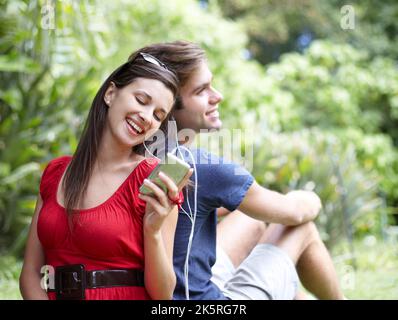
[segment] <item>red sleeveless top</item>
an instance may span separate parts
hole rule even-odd
[[[38,218],[37,230],[38,236],[44,250],[46,264],[54,267],[73,264],[83,264],[87,270],[126,269],[131,268],[144,269],[143,228],[143,219],[146,204],[138,196],[139,188],[159,161],[155,158],[143,159],[109,199],[94,208],[80,210],[77,219],[74,218],[72,232],[69,227],[66,211],[57,201],[57,194],[58,186],[71,157],[65,156],[50,161],[43,174],[40,185],[40,193],[43,201],[43,205]],[[128,299],[141,300],[150,298],[144,287],[127,287],[117,287],[86,289],[86,299]],[[50,299],[55,299],[55,293],[50,291],[48,295]]]

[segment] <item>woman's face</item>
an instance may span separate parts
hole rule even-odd
[[[156,132],[159,128],[162,122],[167,116],[173,105],[174,96],[171,91],[161,82],[157,80],[142,78],[138,78],[130,84],[122,88],[118,88],[112,83],[106,92],[104,97],[105,103],[109,106],[107,124],[105,130],[110,132],[112,137],[118,143],[130,147],[136,146],[141,143]]]

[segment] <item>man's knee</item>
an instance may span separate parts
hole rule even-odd
[[[306,234],[308,240],[310,240],[315,241],[313,240],[319,241],[321,240],[320,235],[318,229],[316,225],[313,221],[308,221],[310,222],[307,222],[302,225],[301,226]]]

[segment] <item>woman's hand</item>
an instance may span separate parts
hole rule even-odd
[[[178,210],[175,204],[169,199],[175,199],[179,197],[179,192],[186,184],[193,171],[191,169],[186,175],[180,185],[176,186],[172,179],[165,175],[160,173],[159,177],[167,187],[167,193],[157,185],[150,181],[144,182],[147,187],[153,191],[154,196],[142,195],[139,197],[147,203],[146,210],[143,221],[144,235],[144,246],[145,268],[144,272],[145,276],[145,287],[151,298],[157,300],[172,299],[176,283],[176,277],[173,266],[173,255],[174,239],[178,216]]]
[[[144,179],[144,183],[154,194],[154,196],[139,194],[139,197],[147,203],[144,219],[144,230],[147,232],[159,233],[165,219],[176,205],[171,199],[178,199],[181,190],[187,183],[194,170],[190,169],[184,177],[180,184],[177,186],[172,179],[162,172],[160,172],[158,176],[161,181],[166,185],[168,192],[164,192],[163,189],[148,179]]]

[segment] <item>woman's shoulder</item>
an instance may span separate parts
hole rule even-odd
[[[41,179],[40,186],[40,193],[44,199],[48,193],[54,188],[58,180],[62,174],[65,168],[72,158],[71,156],[60,156],[49,161],[43,172]]]
[[[49,161],[48,165],[57,165],[67,163],[69,163],[73,156],[65,155],[53,159]]]
[[[44,171],[43,176],[45,173],[49,173],[49,171],[53,171],[55,169],[59,169],[62,167],[63,167],[69,163],[72,158],[73,157],[69,156],[65,155],[66,156],[61,156],[53,159],[49,161]]]
[[[137,179],[138,183],[142,183],[144,179],[148,177],[153,170],[160,161],[159,159],[155,158],[143,158],[138,164],[134,170],[133,169],[134,173],[130,175],[130,180],[133,179],[133,180]]]

